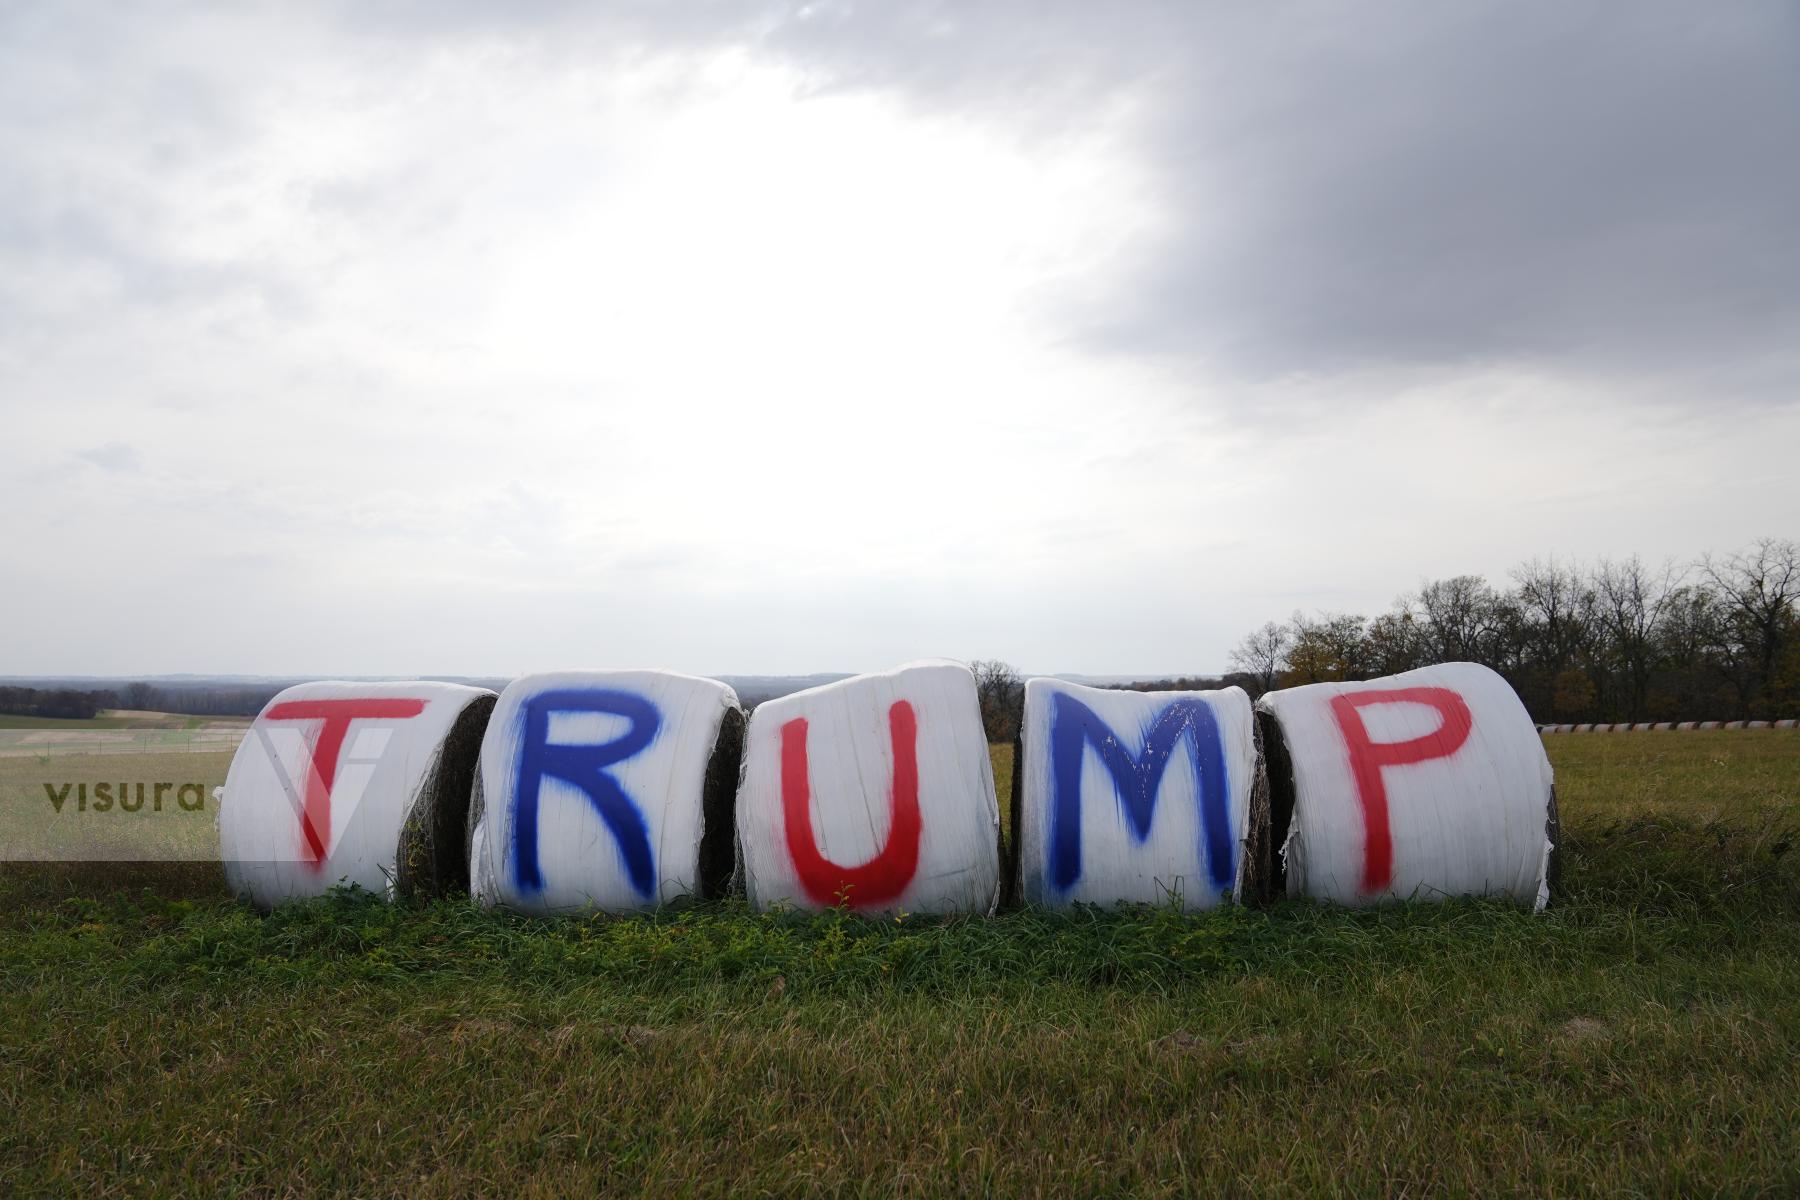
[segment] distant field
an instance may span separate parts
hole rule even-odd
[[[0,713],[0,729],[36,729],[75,732],[94,730],[142,729],[171,729],[192,730],[210,726],[248,727],[252,719],[244,717],[206,717],[135,710],[103,710],[96,717],[87,719],[51,718]]]
[[[1350,913],[1297,902],[1190,918],[1159,909],[934,922],[752,915],[734,906],[698,907],[650,919],[538,921],[448,904],[395,908],[349,897],[260,917],[224,899],[211,865],[13,868],[0,878],[0,1194],[350,1191],[412,1196],[508,1193],[796,1194],[1788,1194],[1800,1193],[1800,736],[1784,730],[1552,737],[1566,834],[1565,888],[1542,916],[1477,901]],[[994,761],[1003,796],[1012,762],[1001,747]]]
[[[13,714],[0,714],[0,729],[38,729],[70,731],[131,728],[135,724],[131,719],[112,716],[101,716],[85,719],[53,718]]]

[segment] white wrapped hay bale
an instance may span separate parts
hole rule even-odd
[[[439,895],[466,889],[465,824],[477,753],[496,696],[483,689],[431,682],[318,682],[286,689],[267,704],[238,747],[220,798],[219,828],[222,859],[229,887],[262,907],[322,894],[334,885],[353,884],[383,895]]]
[[[1188,909],[1207,908],[1242,891],[1252,786],[1258,768],[1252,706],[1242,689],[1147,693],[1089,688],[1039,677],[1026,685],[1017,771],[1019,783],[1015,822],[1022,896],[1027,903],[1057,908],[1079,903],[1178,903]]]
[[[720,894],[732,873],[731,819],[745,720],[733,688],[714,680],[647,670],[641,671],[571,671],[527,676],[509,685],[501,695],[483,743],[468,846],[471,892],[482,902],[538,913],[648,910],[685,896]]]
[[[1450,663],[1368,682],[1317,684],[1267,694],[1260,700],[1277,838],[1287,823],[1283,851],[1287,893],[1358,905],[1396,899],[1478,895],[1511,897],[1540,909],[1548,900],[1555,821],[1552,771],[1540,739],[1516,694],[1500,676],[1480,664]]]
[[[998,810],[974,677],[961,663],[931,662],[846,680],[763,703],[751,716],[736,818],[748,897],[760,909],[777,903],[818,910],[845,904],[860,911],[991,914],[999,897]]]

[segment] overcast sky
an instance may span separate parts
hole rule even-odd
[[[96,4],[0,2],[0,673],[502,674],[567,666],[660,666],[705,673],[876,669],[918,656],[1002,657],[1027,670],[1141,674],[1219,669],[1245,630],[1298,609],[1375,613],[1428,577],[1506,572],[1533,555],[1689,557],[1800,531],[1800,11],[1795,3],[923,4]]]

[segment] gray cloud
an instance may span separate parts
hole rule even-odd
[[[1179,2],[1126,5],[815,2],[591,6],[551,1],[517,5],[395,3],[342,5],[334,34],[374,61],[446,42],[506,47],[513,54],[591,57],[596,71],[651,55],[740,45],[800,68],[814,90],[887,90],[931,111],[978,115],[1030,138],[1058,138],[1121,103],[1136,106],[1138,151],[1157,189],[1162,222],[1104,275],[1073,281],[1043,301],[1048,319],[1085,344],[1123,354],[1210,359],[1255,378],[1371,367],[1524,363],[1677,377],[1686,392],[1782,398],[1800,367],[1789,347],[1800,337],[1800,9],[1774,2],[1712,5],[1624,0],[1552,4],[1219,5]],[[50,210],[14,199],[1,206],[0,242],[106,261],[132,296],[259,286],[220,268],[162,262],[76,202]],[[145,153],[190,157],[199,143],[242,138],[244,121],[199,75],[173,68],[145,74],[134,120],[153,112],[162,133],[144,136]],[[380,179],[319,182],[318,204],[363,207],[405,190]]]
[[[1210,357],[1257,376],[1371,367],[1521,362],[1648,375],[1674,370],[1716,399],[1792,397],[1800,321],[1800,9],[1780,4],[1607,3],[1503,4],[1012,6],[822,4],[791,15],[767,41],[815,67],[830,86],[897,88],[920,104],[1022,112],[1024,125],[1048,135],[1127,95],[1148,111],[1141,150],[1161,189],[1167,225],[1115,273],[1055,299],[1055,314],[1091,343],[1120,353]]]
[[[12,575],[40,575],[3,649],[46,668],[481,670],[652,656],[692,670],[838,669],[948,651],[1093,672],[1219,665],[1242,629],[1296,607],[1371,608],[1420,576],[1503,570],[1534,553],[1688,555],[1796,520],[1790,450],[1800,413],[1800,9],[1772,3],[1138,3],[579,3],[394,2],[139,9],[0,4],[0,414],[0,499],[17,513]],[[812,295],[764,287],[788,266],[880,248],[889,229],[925,247],[906,307],[882,304],[909,263],[817,272],[854,354],[784,317]],[[903,128],[889,162],[923,162],[925,206],[863,215],[917,176],[832,192],[854,153]],[[115,602],[118,577],[167,594],[174,637]],[[759,242],[768,213],[838,216],[801,189],[852,197],[841,228],[802,223]],[[1003,246],[986,280],[963,247]],[[787,104],[785,88],[846,103]]]

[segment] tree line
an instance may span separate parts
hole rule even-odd
[[[1779,718],[1800,715],[1800,544],[1767,537],[1736,553],[1652,566],[1634,557],[1579,565],[1538,558],[1513,570],[1510,586],[1496,587],[1477,575],[1428,582],[1379,616],[1297,612],[1285,623],[1270,622],[1246,636],[1232,652],[1230,681],[1255,693],[1309,683],[1374,678],[1438,662],[1471,661],[1490,666],[1509,681],[1539,723]]]
[[[1286,622],[1269,622],[1245,637],[1231,653],[1231,670],[1220,676],[1173,678],[1114,685],[1131,691],[1208,690],[1237,685],[1256,697],[1267,691],[1313,683],[1371,679],[1446,661],[1481,662],[1508,679],[1538,723],[1728,720],[1800,717],[1800,544],[1767,537],[1736,553],[1704,556],[1693,563],[1649,566],[1638,557],[1581,564],[1538,558],[1513,570],[1510,586],[1496,587],[1477,575],[1428,582],[1380,615],[1295,612]],[[1022,716],[1023,679],[1004,661],[972,662],[986,735],[994,743],[1016,738]]]
[[[67,689],[38,689],[14,686],[0,687],[0,714],[83,720],[93,718],[101,708],[117,706],[116,693]]]
[[[120,689],[38,688],[19,686],[0,686],[0,714],[86,720],[107,709],[141,710],[203,716],[255,716],[284,685],[237,686],[182,686],[163,688],[139,681]]]

